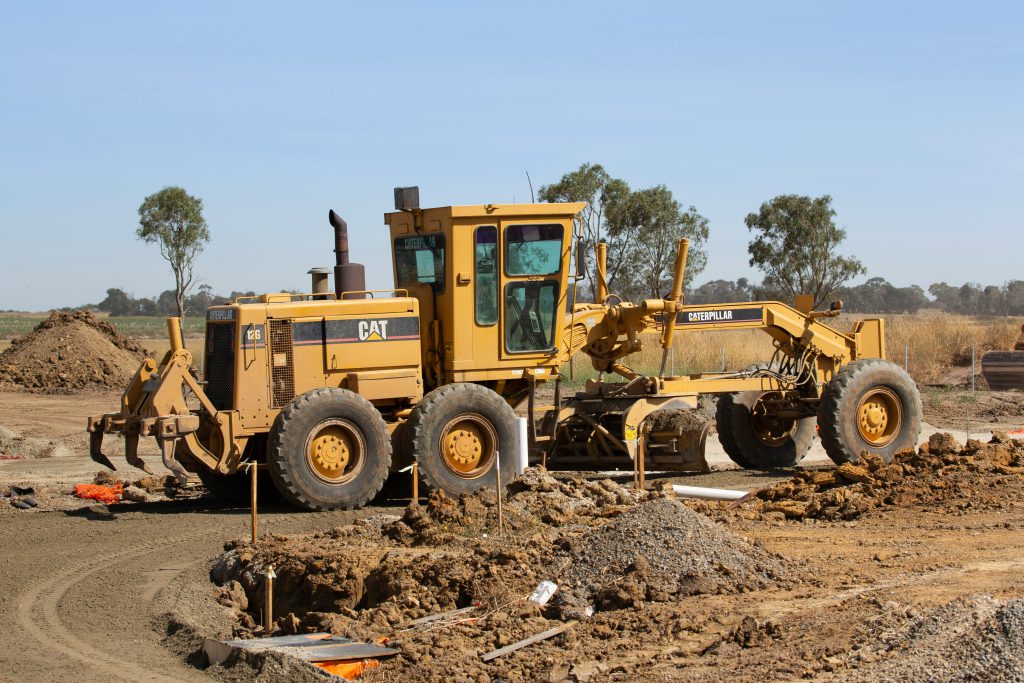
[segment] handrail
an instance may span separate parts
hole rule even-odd
[[[401,293],[401,296],[408,297],[409,295],[408,290],[403,288],[391,288],[389,289],[363,290],[342,291],[340,299],[343,300],[348,300],[345,295],[354,294],[370,294],[372,299],[376,297],[371,296],[376,293],[392,293],[396,294]]]
[[[345,295],[358,294],[370,294],[372,299],[374,293],[393,293],[400,296],[409,297],[408,290],[403,288],[393,288],[389,289],[342,291],[340,299],[335,292],[315,293],[300,293],[278,292],[265,293],[260,295],[247,295],[236,297],[231,303],[240,304],[246,302],[254,302],[258,303],[268,299],[267,303],[283,303],[285,298],[289,303],[298,300],[316,299],[325,300],[348,300]]]

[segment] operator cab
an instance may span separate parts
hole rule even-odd
[[[436,356],[440,382],[523,379],[524,370],[544,376],[557,369],[563,324],[561,312],[566,310],[570,278],[574,220],[585,204],[580,203],[467,205],[421,209],[404,194],[409,188],[396,188],[396,212],[384,215],[392,236],[395,286],[420,300],[421,327],[436,330],[436,337],[424,339],[424,366],[431,366],[430,356]]]

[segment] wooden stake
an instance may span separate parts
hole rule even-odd
[[[419,506],[418,477],[418,463],[414,462],[411,469],[412,483],[412,495],[411,506]]]
[[[270,635],[273,624],[272,606],[273,594],[273,579],[277,577],[272,565],[269,565],[265,573],[265,609],[264,614],[265,618],[264,629],[266,634]]]

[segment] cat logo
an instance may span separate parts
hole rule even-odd
[[[387,340],[387,330],[388,320],[363,320],[358,322],[358,337],[360,341],[382,341]]]

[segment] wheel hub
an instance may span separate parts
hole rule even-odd
[[[463,414],[452,419],[441,432],[440,449],[442,460],[445,467],[458,476],[465,478],[475,478],[481,476],[489,470],[492,464],[497,442],[496,433],[486,418],[476,414]]]
[[[360,465],[362,444],[351,426],[342,422],[332,420],[322,425],[312,433],[307,442],[306,451],[306,459],[312,473],[323,481],[334,484],[343,483],[356,474]]]
[[[463,467],[467,466],[471,467],[478,463],[482,452],[483,444],[477,429],[471,427],[460,429],[450,432],[446,440],[447,457],[453,462]]]
[[[889,389],[885,387],[877,387],[869,392],[862,398],[857,413],[858,428],[862,438],[871,445],[878,447],[884,446],[892,442],[898,433],[902,422],[902,405],[896,395]]]
[[[342,469],[346,466],[349,460],[349,447],[346,439],[334,434],[323,434],[314,440],[312,447],[313,451],[313,457],[319,468],[330,471],[334,471]]]

